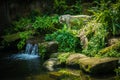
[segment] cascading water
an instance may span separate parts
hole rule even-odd
[[[38,52],[38,44],[34,44],[28,43],[26,45],[25,51],[18,54],[11,55],[9,58],[12,59],[19,59],[24,60],[38,58],[39,57]]]
[[[26,45],[26,48],[25,53],[28,54],[34,55],[38,55],[38,46],[39,45],[35,44],[34,45],[29,43]]]

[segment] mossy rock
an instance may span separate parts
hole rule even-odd
[[[58,56],[62,53],[58,52],[56,53],[52,53],[50,56],[50,58],[58,58]]]
[[[58,72],[65,75],[77,76],[78,78],[80,75],[80,70],[68,68],[64,68],[66,69],[60,69]]]
[[[105,48],[101,49],[98,53],[99,54],[104,54],[112,50],[115,50],[120,49],[120,41],[119,41],[114,44]]]
[[[52,41],[48,42],[44,42],[39,44],[39,46],[40,52],[43,48],[47,50],[44,52],[53,53],[57,52],[58,47],[58,43],[55,41]]]
[[[43,66],[46,70],[50,71],[54,71],[58,66],[59,68],[60,63],[57,58],[52,58],[48,59],[48,60],[44,62]]]
[[[77,80],[81,78],[79,78],[80,76],[80,71],[79,70],[71,69],[67,69],[69,68],[65,69],[61,69],[56,72],[51,72],[49,73],[50,77],[54,78],[58,80],[63,80],[61,79],[67,80],[76,80],[77,77],[78,79]],[[75,77],[75,79],[72,78]],[[66,79],[67,77],[69,79]],[[64,78],[65,78],[65,79],[64,79]]]
[[[97,58],[91,57],[93,58],[85,58],[79,59],[80,68],[84,70],[86,72],[93,74],[99,74],[113,72],[116,67],[117,69],[118,65],[118,60],[120,59],[116,58]]]
[[[68,57],[72,54],[74,53],[67,52],[63,52],[59,54],[58,57],[57,57],[61,64],[65,64],[66,66],[66,61]]]
[[[15,33],[2,36],[3,40],[7,42],[12,42],[17,40],[21,38],[21,35],[29,33],[34,33],[34,31],[22,31],[24,32],[19,32]]]
[[[10,42],[20,39],[20,34],[23,32],[19,32],[17,33],[16,33],[8,35],[2,36],[3,40],[7,41],[5,42]]]
[[[39,50],[40,54],[38,54],[42,57],[46,57],[46,59],[48,59],[52,53],[56,53],[58,50],[58,43],[55,41],[51,41],[49,42],[44,42],[39,44]]]
[[[59,78],[63,76],[63,74],[59,72],[50,72],[49,75],[51,78],[59,79]]]
[[[66,65],[71,66],[69,67],[74,67],[74,68],[79,66],[79,59],[80,59],[88,57],[83,54],[77,53],[73,53],[75,54],[71,54],[66,60]]]

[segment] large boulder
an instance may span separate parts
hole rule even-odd
[[[117,69],[118,65],[118,60],[120,59],[116,58],[97,58],[93,57],[89,58],[90,57],[86,58],[79,59],[79,64],[81,68],[82,69],[86,72],[93,74],[99,74],[113,72],[116,67]]]
[[[52,53],[56,53],[58,50],[58,42],[54,41],[50,41],[48,42],[44,42],[39,44],[39,50],[41,58],[42,57],[46,57],[44,58],[48,59]]]
[[[75,67],[79,66],[79,62],[78,64],[79,60],[80,59],[88,57],[84,55],[79,53],[73,53],[75,54],[71,54],[66,60],[66,65],[67,65],[71,67]]]
[[[56,68],[57,67],[63,67],[65,66],[70,67],[75,69],[79,69],[83,70],[88,73],[98,75],[96,74],[100,74],[112,72],[118,67],[118,64],[119,58],[112,58],[108,57],[104,58],[92,57],[88,57],[82,54],[78,53],[73,53],[75,52],[71,53],[67,52],[68,53],[63,52],[65,53],[52,53],[54,54],[50,56],[52,57],[44,63],[44,67],[48,70],[50,71],[54,71]]]

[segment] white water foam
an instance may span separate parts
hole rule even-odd
[[[19,59],[24,60],[37,58],[40,56],[36,55],[30,54],[25,54],[23,53],[21,54],[15,54],[10,56],[11,59]]]
[[[21,54],[14,54],[8,57],[8,59],[23,60],[25,60],[37,58],[40,56],[31,54],[19,53]]]
[[[36,44],[32,45],[34,44],[27,43],[26,46],[25,52],[11,55],[12,56],[6,57],[9,59],[21,60],[25,60],[37,58],[39,57],[38,52],[38,45]]]

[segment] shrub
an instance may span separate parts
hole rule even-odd
[[[71,33],[71,30],[67,30],[67,28],[63,28],[65,29],[61,29],[57,31],[52,34],[48,34],[46,35],[45,40],[49,41],[52,40],[58,41],[59,45],[59,51],[67,52],[70,51],[75,51],[76,44],[78,40],[79,39],[75,37],[75,33],[74,35],[72,31]]]
[[[61,63],[65,63],[67,58],[68,58],[71,53],[67,52],[69,53],[63,53],[58,56],[58,58]]]
[[[90,37],[89,35],[87,36],[89,40],[88,41],[88,47],[84,49],[83,50],[82,52],[90,56],[95,56],[98,52],[98,51],[102,49],[106,46],[106,41],[104,40],[108,37],[106,36],[109,35],[111,36],[111,34],[115,36],[115,35],[119,35],[120,33],[119,29],[120,27],[120,17],[118,16],[120,13],[120,7],[119,3],[120,4],[118,0],[118,3],[112,3],[109,1],[101,0],[97,7],[96,8],[98,9],[95,9],[92,11],[94,15],[94,18],[92,18],[96,21],[95,22],[100,24],[101,25],[97,25],[94,27],[93,25],[92,29],[96,28],[95,29],[95,31],[91,30],[94,32],[91,32]],[[114,53],[108,52],[105,56],[114,56],[116,55],[112,55],[117,53]],[[88,29],[86,29],[86,32],[90,30]],[[91,26],[92,25],[88,25],[87,27]],[[118,56],[117,54],[116,56]]]
[[[13,24],[14,27],[15,25],[14,30],[15,32],[26,31],[31,29],[32,28],[31,25],[32,23],[30,19],[26,18],[22,18],[18,21],[14,21]]]
[[[49,33],[54,31],[57,30],[56,26],[58,23],[58,16],[48,17],[50,16],[45,16],[41,17],[40,16],[36,17],[36,19],[32,26],[33,26],[33,28],[37,31],[41,33]]]
[[[20,50],[23,46],[24,46],[27,39],[29,39],[29,37],[34,35],[35,34],[39,34],[40,35],[44,33],[49,33],[58,29],[54,27],[58,26],[58,16],[57,15],[55,16],[50,17],[48,16],[42,16],[44,17],[37,16],[34,22],[31,21],[31,19],[25,18],[20,19],[19,21],[16,21],[12,24],[14,24],[15,28],[14,27],[15,32],[24,31],[26,31],[20,35],[21,38],[17,45]]]

